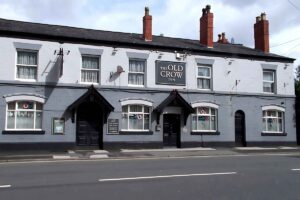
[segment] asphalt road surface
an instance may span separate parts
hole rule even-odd
[[[149,159],[121,160],[75,161],[12,163],[0,163],[0,200],[35,200],[82,199],[87,200],[91,199],[104,200],[108,199],[125,200],[151,200],[168,199],[172,200],[231,199],[256,199],[269,199],[273,200],[300,199],[300,156],[294,155],[254,155],[250,156],[230,156],[208,157],[171,158]]]

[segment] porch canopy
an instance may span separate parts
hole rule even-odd
[[[103,112],[104,116],[104,121],[106,124],[107,118],[110,112],[114,111],[114,107],[95,89],[93,85],[92,85],[87,89],[89,90],[85,93],[70,105],[68,106],[67,110],[71,111],[72,113],[72,121],[74,124],[75,116],[75,111],[77,107],[83,103],[94,103],[98,105],[99,105]]]
[[[187,102],[185,100],[178,92],[177,90],[172,90],[174,91],[171,91],[168,97],[153,110],[153,111],[157,113],[157,124],[159,124],[160,118],[161,113],[162,113],[164,108],[168,106],[182,107],[182,110],[184,118],[184,125],[186,125],[187,117],[188,119],[189,114],[194,113],[194,108],[192,108],[190,104]]]

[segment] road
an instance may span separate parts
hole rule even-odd
[[[249,156],[236,156],[202,157],[147,159],[119,160],[77,161],[42,162],[14,163],[0,163],[0,199],[6,200],[23,199],[27,200],[80,199],[123,199],[151,200],[168,199],[176,200],[225,199],[265,199],[279,200],[288,199],[300,199],[300,156],[294,155],[253,155]]]

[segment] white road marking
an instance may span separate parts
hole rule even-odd
[[[300,171],[300,169],[290,169],[293,171]]]
[[[188,174],[170,175],[153,176],[137,177],[120,178],[104,179],[99,179],[99,182],[118,181],[133,180],[151,179],[169,178],[180,177],[184,177],[199,176],[203,176],[220,175],[227,175],[236,174],[236,172],[221,172],[219,173],[210,173],[192,174]]]
[[[0,188],[10,188],[12,186],[10,185],[0,185]]]
[[[99,154],[107,154],[109,152],[105,150],[95,150],[92,152]]]

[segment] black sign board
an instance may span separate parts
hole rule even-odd
[[[156,84],[173,85],[186,85],[186,63],[180,62],[160,61],[156,61]]]
[[[108,119],[108,133],[115,134],[119,133],[118,132],[119,124],[119,120],[117,119]]]

